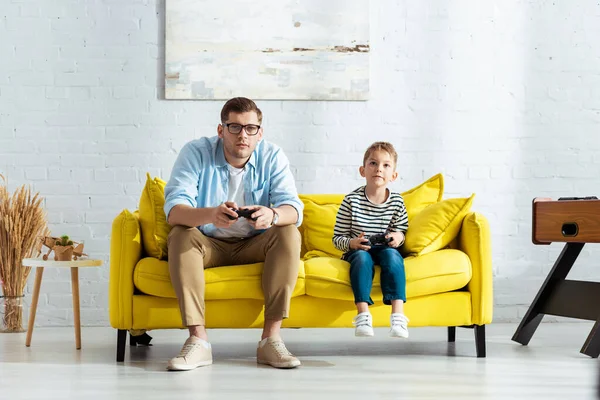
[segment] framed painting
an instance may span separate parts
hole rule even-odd
[[[269,2],[253,2],[246,0],[230,0],[223,2],[204,0],[166,0],[165,97],[171,99],[222,100],[237,96],[243,96],[258,100],[367,100],[369,95],[369,0],[281,0]]]

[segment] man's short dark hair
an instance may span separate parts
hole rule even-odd
[[[238,114],[246,112],[256,112],[258,118],[259,124],[262,124],[262,113],[253,100],[243,97],[236,97],[227,101],[223,107],[221,113],[221,122],[225,123],[229,117],[230,112],[238,113]]]

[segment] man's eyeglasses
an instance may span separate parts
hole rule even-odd
[[[252,136],[256,135],[260,129],[260,125],[256,125],[252,124],[243,125],[235,123],[224,123],[221,125],[224,125],[228,129],[231,134],[239,134],[242,130],[243,129],[245,130],[247,135]]]

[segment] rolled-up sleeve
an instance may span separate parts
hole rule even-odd
[[[278,207],[284,205],[290,205],[295,208],[298,213],[298,219],[295,225],[300,226],[302,222],[304,205],[298,196],[294,178],[290,168],[288,159],[281,149],[278,149],[273,155],[270,190],[269,196],[270,200],[274,207]]]
[[[190,142],[183,147],[178,156],[173,167],[170,178],[165,188],[165,200],[164,211],[168,221],[169,214],[173,207],[180,204],[197,207],[198,187],[199,175],[202,162],[201,154]]]

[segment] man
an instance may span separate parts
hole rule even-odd
[[[165,189],[165,211],[169,225],[173,226],[168,238],[168,255],[171,280],[177,295],[184,325],[188,327],[190,335],[178,356],[169,361],[168,370],[189,370],[212,363],[212,353],[205,326],[205,291],[204,268],[264,262],[262,285],[265,301],[265,321],[261,339],[257,348],[257,362],[279,368],[293,368],[300,365],[300,361],[287,350],[280,336],[281,321],[288,316],[291,297],[298,275],[301,240],[297,226],[301,225],[303,205],[299,199],[287,158],[280,148],[263,140],[262,113],[251,99],[239,97],[228,100],[221,111],[221,123],[217,128],[218,136],[191,141],[183,147],[174,165],[170,179]],[[247,218],[238,215],[237,210],[253,210]]]

